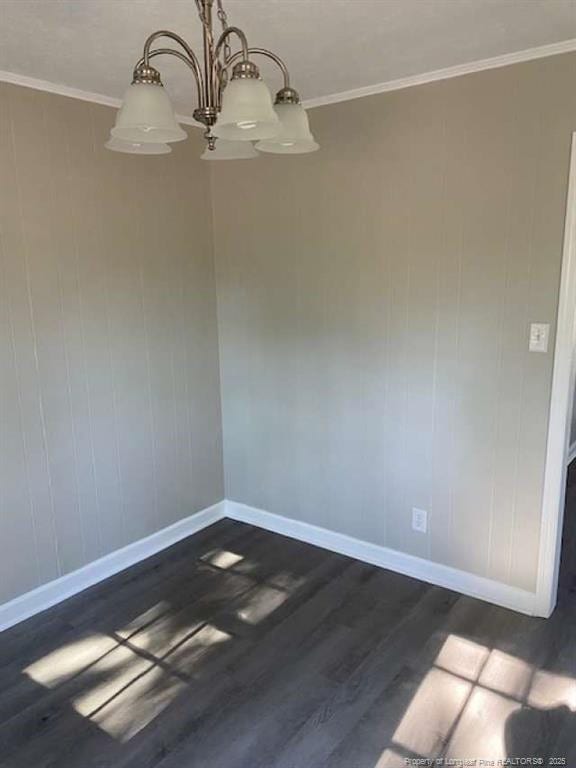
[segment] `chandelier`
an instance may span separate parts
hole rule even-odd
[[[150,62],[160,56],[175,56],[189,67],[196,83],[197,105],[193,112],[194,119],[205,126],[204,135],[208,145],[202,159],[246,159],[257,157],[259,152],[282,154],[298,154],[312,152],[319,148],[310,130],[306,112],[301,104],[298,92],[291,87],[288,69],[280,57],[267,49],[249,47],[246,36],[240,28],[229,25],[221,0],[216,0],[217,16],[222,28],[221,34],[215,39],[212,13],[215,0],[195,0],[203,30],[203,52],[201,61],[186,41],[176,33],[165,30],[154,31],[145,41],[142,57],[134,68],[132,84],[128,88],[106,147],[112,150],[136,154],[164,154],[171,151],[170,144],[187,138],[187,134],[178,123],[170,100],[163,86],[160,73]],[[259,69],[252,59],[264,56],[280,68],[284,85],[277,93],[273,104],[270,91],[261,78]],[[172,40],[178,47],[155,47],[160,38]],[[232,51],[233,39],[240,50]]]

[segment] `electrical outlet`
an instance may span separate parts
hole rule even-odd
[[[428,514],[426,510],[416,508],[412,508],[412,529],[419,532],[426,533],[427,531],[427,520]]]

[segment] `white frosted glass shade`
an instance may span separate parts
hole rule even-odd
[[[218,160],[249,159],[258,157],[258,153],[256,152],[252,143],[244,141],[230,141],[223,139],[217,139],[214,151],[206,148],[200,159],[213,161]]]
[[[216,137],[230,140],[249,141],[270,138],[276,135],[280,128],[278,117],[273,107],[270,91],[261,79],[232,79],[224,90],[222,100],[222,108],[212,132]]]
[[[187,135],[177,122],[171,102],[163,86],[139,83],[130,85],[125,94],[122,106],[117,115],[116,122],[111,132],[114,137],[132,143],[160,143],[173,142],[185,139]]]
[[[106,142],[105,147],[112,151],[130,154],[149,155],[158,155],[171,153],[172,149],[169,145],[160,143],[156,144],[148,143],[139,143],[127,142],[113,136]]]
[[[260,141],[256,144],[256,149],[262,152],[281,154],[296,154],[312,152],[319,148],[310,130],[307,113],[301,104],[278,104],[274,107],[281,124],[280,132],[273,138]]]

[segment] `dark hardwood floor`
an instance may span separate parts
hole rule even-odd
[[[4,768],[372,768],[407,765],[406,758],[437,757],[478,761],[517,757],[559,758],[576,767],[576,479],[574,467],[569,474],[566,543],[558,608],[548,621],[533,619],[236,522],[223,521],[139,565],[0,635],[0,765]]]

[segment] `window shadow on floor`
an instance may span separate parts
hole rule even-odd
[[[575,715],[576,707],[576,594],[564,587],[557,612],[547,621],[527,617],[240,523],[225,521],[0,636],[0,764],[9,768],[152,768],[245,768],[372,768],[407,764],[406,759],[438,758],[566,757],[576,765]]]

